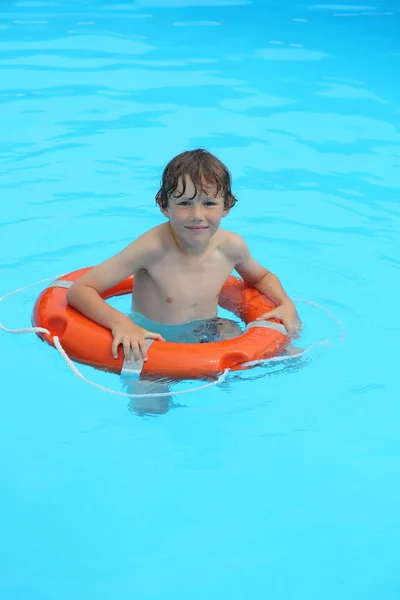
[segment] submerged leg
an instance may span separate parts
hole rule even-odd
[[[132,351],[130,363],[124,363],[121,377],[122,383],[128,393],[134,395],[144,395],[143,397],[133,398],[130,399],[130,408],[139,415],[150,414],[165,414],[169,410],[172,398],[172,396],[158,396],[158,394],[170,392],[170,387],[168,382],[156,379],[150,375],[142,373],[143,363],[142,359],[139,363],[136,362]],[[154,340],[148,339],[146,341],[147,349],[149,349]]]
[[[193,339],[189,340],[193,343],[207,343],[221,341],[235,338],[244,333],[238,323],[230,319],[216,317],[211,319],[203,320],[199,322],[193,322],[192,327],[192,332],[191,332]]]
[[[218,337],[215,341],[221,341],[235,338],[242,334],[243,331],[239,324],[231,319],[221,318],[218,317],[216,320],[217,321]]]
[[[152,394],[150,396],[135,398],[131,398],[129,402],[131,410],[139,415],[152,414],[164,414],[169,411],[172,399],[172,396],[152,396],[154,394],[166,393],[171,391],[168,382],[160,380],[153,379],[145,375],[141,374],[139,378],[131,376],[121,378],[124,386],[128,394]]]

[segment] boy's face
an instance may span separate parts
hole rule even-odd
[[[185,176],[186,186],[185,193],[181,196],[183,188],[181,179],[179,180],[177,189],[169,198],[169,205],[167,209],[161,209],[164,216],[168,217],[171,225],[175,233],[181,238],[191,245],[193,244],[206,243],[218,229],[222,218],[228,214],[229,210],[224,208],[224,200],[222,196],[216,195],[216,188],[211,185],[204,184],[202,190],[198,190],[197,196],[193,197],[196,191],[193,183],[189,176]]]

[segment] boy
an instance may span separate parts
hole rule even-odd
[[[123,345],[125,359],[129,362],[132,350],[136,363],[147,360],[146,339],[165,341],[158,328],[179,324],[184,330],[188,326],[201,337],[211,323],[220,339],[238,335],[241,331],[229,329],[229,320],[217,319],[218,297],[223,284],[234,268],[247,284],[248,282],[276,303],[275,309],[261,316],[260,320],[273,318],[281,320],[290,335],[295,336],[300,330],[300,322],[294,305],[275,276],[252,258],[245,242],[239,235],[219,228],[221,219],[227,215],[237,200],[231,192],[231,177],[225,165],[207,151],[199,149],[182,153],[170,161],[163,173],[161,187],[156,196],[156,201],[168,222],[155,227],[142,235],[119,253],[94,268],[73,284],[68,291],[67,297],[69,304],[93,320],[111,330],[113,337],[111,352],[116,359],[118,346]],[[101,292],[121,281],[131,274],[135,274],[133,305],[138,314],[136,319],[142,326],[108,305],[100,296]]]

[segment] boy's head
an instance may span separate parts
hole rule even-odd
[[[156,201],[160,208],[166,210],[169,206],[169,200],[172,194],[175,197],[183,196],[186,191],[186,183],[188,177],[193,184],[195,192],[195,196],[203,192],[209,193],[211,188],[215,197],[220,196],[223,198],[224,208],[227,212],[235,204],[237,200],[231,191],[231,177],[229,172],[225,165],[210,153],[202,149],[191,150],[180,154],[171,160],[167,165],[163,173],[161,187],[156,196]]]

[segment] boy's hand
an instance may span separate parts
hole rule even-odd
[[[131,350],[132,349],[135,361],[139,364],[143,358],[143,361],[147,361],[147,349],[145,339],[150,339],[164,341],[166,340],[159,334],[154,332],[151,332],[135,324],[127,318],[127,320],[122,321],[114,325],[111,331],[114,338],[112,345],[112,354],[114,358],[118,358],[118,346],[122,344],[124,351],[124,356],[128,363],[130,362]]]
[[[295,307],[294,303],[290,300],[289,300],[281,304],[271,311],[265,313],[255,320],[264,320],[275,319],[280,320],[288,331],[289,336],[296,337],[300,333],[301,329],[301,322]]]

